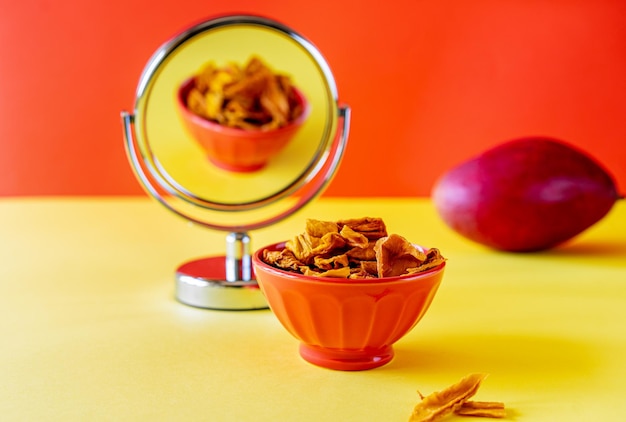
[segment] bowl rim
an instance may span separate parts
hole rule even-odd
[[[270,244],[256,250],[252,255],[252,262],[254,268],[258,267],[269,273],[283,277],[301,283],[306,283],[318,285],[347,286],[368,286],[384,284],[403,283],[414,282],[441,272],[446,268],[446,261],[437,266],[422,272],[391,277],[362,279],[350,279],[335,277],[321,277],[309,276],[281,269],[268,264],[261,259],[262,252],[266,249],[278,250],[280,248],[284,248],[286,241]],[[413,244],[424,251],[429,249],[422,246]]]
[[[260,129],[245,129],[226,126],[205,118],[194,113],[188,108],[184,94],[188,90],[195,85],[195,76],[191,76],[183,81],[179,86],[176,95],[176,101],[181,111],[194,123],[207,129],[235,136],[241,136],[242,134],[258,136],[268,134],[276,134],[288,131],[299,125],[303,124],[310,114],[311,106],[306,97],[299,88],[293,86],[293,89],[303,108],[302,113],[295,119],[280,128],[268,130]]]

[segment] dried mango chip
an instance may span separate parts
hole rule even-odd
[[[219,68],[212,62],[205,64],[194,76],[194,86],[187,95],[186,102],[190,111],[204,118],[229,127],[252,130],[268,130],[282,127],[299,117],[304,110],[299,102],[289,77],[272,71],[259,57],[254,56],[242,67],[234,63]]]
[[[365,235],[354,230],[345,224],[340,231],[341,236],[345,239],[347,244],[352,247],[361,249],[369,247],[369,239]]]
[[[396,234],[392,234],[377,241],[374,248],[377,260],[377,270],[379,278],[386,277],[391,277],[405,274],[409,268],[415,268],[420,266],[426,259],[426,254],[418,249],[404,238]]]
[[[349,268],[349,261],[347,255],[341,254],[325,258],[321,256],[315,256],[314,261],[314,265],[319,268],[325,270],[336,269],[345,267]]]
[[[441,419],[453,413],[464,415],[495,417],[499,418],[506,416],[503,403],[495,402],[477,402],[469,401],[470,398],[475,395],[482,382],[488,374],[480,373],[469,374],[458,382],[448,387],[441,391],[425,396],[418,392],[421,398],[421,402],[416,405],[408,422],[433,422]]]
[[[307,219],[305,227],[305,233],[313,237],[321,237],[325,234],[334,232],[339,234],[339,229],[337,223],[333,222],[316,220],[314,219]]]
[[[362,247],[354,247],[346,252],[346,256],[347,255],[351,262],[357,263],[361,261],[376,261],[376,253],[374,249],[376,242],[370,240],[366,246]]]
[[[353,279],[366,278],[378,278],[377,265],[376,261],[360,261],[358,267],[352,269],[349,278]]]
[[[374,240],[387,236],[386,226],[383,220],[379,218],[364,217],[364,218],[341,220],[337,223],[341,230],[342,226],[347,226],[356,232],[361,233],[369,239]]]
[[[342,249],[346,244],[345,240],[338,232],[330,232],[325,234],[320,238],[311,236],[305,233],[297,236],[293,239],[286,242],[286,248],[291,249],[296,257],[305,265],[310,265],[317,256],[328,257],[334,255],[334,252]]]
[[[455,412],[455,414],[463,416],[489,417],[492,418],[502,418],[506,417],[506,412],[504,403],[500,402],[472,401],[465,401]]]
[[[323,277],[346,278],[348,278],[350,271],[349,267],[330,269],[326,271],[317,271],[308,267],[302,267],[301,270],[303,274],[308,276]]]
[[[381,218],[364,217],[357,219],[341,220],[337,222],[307,219],[304,232],[287,241],[282,251],[264,251],[263,261],[278,268],[321,277],[338,277],[352,279],[378,278],[417,273],[439,266],[445,261],[439,250],[434,248],[425,252],[419,249],[402,237],[394,234],[388,235],[385,224]]]
[[[426,259],[417,267],[412,268],[408,268],[407,271],[409,273],[421,272],[429,269],[434,268],[442,264],[446,259],[442,256],[440,251],[436,248],[432,248],[427,251],[426,255]]]
[[[295,256],[290,250],[285,249],[282,251],[275,251],[263,250],[263,260],[266,262],[271,262],[278,267],[285,269],[289,269],[295,271],[299,271],[302,264]]]

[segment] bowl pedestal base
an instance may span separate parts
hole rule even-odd
[[[371,369],[385,365],[392,360],[394,353],[392,346],[388,346],[378,349],[355,350],[337,349],[330,349],[317,346],[308,345],[301,343],[299,347],[299,352],[301,357],[308,362],[318,366],[330,369],[349,371],[354,371]]]

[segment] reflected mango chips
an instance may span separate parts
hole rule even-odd
[[[244,66],[234,63],[219,68],[212,62],[205,64],[194,76],[194,85],[187,95],[186,102],[188,109],[198,116],[228,127],[250,130],[269,130],[283,127],[300,116],[304,111],[289,77],[271,70],[259,57],[252,56]]]

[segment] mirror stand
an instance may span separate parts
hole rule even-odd
[[[226,237],[226,255],[196,259],[183,264],[176,270],[176,296],[179,301],[185,304],[197,307],[219,310],[245,310],[266,309],[267,305],[264,296],[252,276],[250,238],[246,232],[231,232]]]

